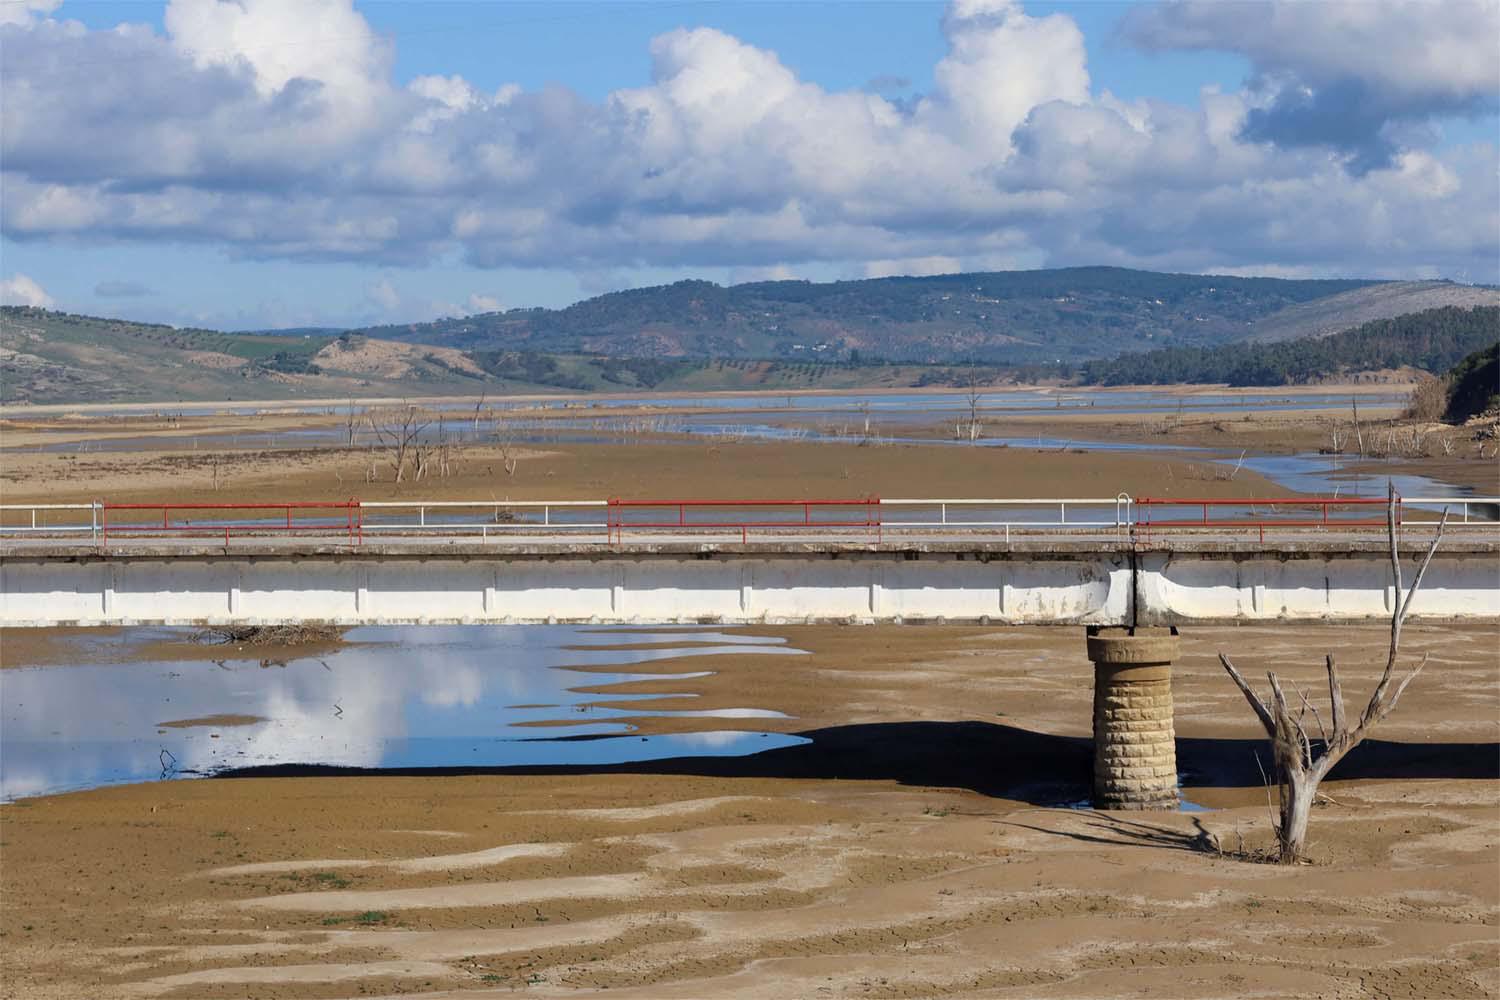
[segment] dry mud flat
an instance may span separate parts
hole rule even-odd
[[[1381,630],[1314,627],[1193,630],[1175,681],[1180,760],[1190,798],[1211,812],[1109,815],[1046,806],[1086,787],[1091,673],[1077,629],[805,628],[777,630],[811,657],[682,656],[652,669],[713,675],[635,682],[637,694],[694,693],[694,708],[761,704],[798,717],[745,724],[809,733],[814,743],[755,756],[520,774],[259,778],[164,782],[32,800],[1,807],[0,995],[19,998],[138,997],[571,996],[599,991],[631,997],[1222,997],[1468,997],[1500,994],[1500,635],[1494,628],[1408,628],[1407,654],[1433,658],[1394,716],[1349,761],[1311,825],[1312,867],[1249,864],[1218,852],[1267,843],[1266,798],[1255,765],[1256,726],[1212,654],[1231,649],[1247,673],[1270,667],[1314,691],[1324,650],[1338,650],[1351,703],[1371,686],[1385,641]]]
[[[559,444],[510,450],[518,460],[514,474],[504,472],[504,455],[494,446],[467,447],[454,463],[454,475],[396,484],[384,453],[302,450],[208,454],[185,452],[8,453],[0,457],[0,490],[7,503],[72,503],[104,498],[110,501],[235,503],[360,499],[368,501],[410,499],[537,500],[627,498],[750,499],[896,497],[1114,497],[1122,491],[1133,495],[1278,496],[1288,491],[1247,470],[1228,480],[1198,459],[1171,454],[1064,453],[1002,448],[950,448],[927,445],[860,445],[856,443],[665,443],[645,441],[622,444]],[[364,481],[373,461],[381,479]]]

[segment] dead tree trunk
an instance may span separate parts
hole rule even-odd
[[[982,399],[978,378],[971,363],[968,379],[966,397],[969,417],[967,435],[970,444],[976,444],[981,430],[979,416]]]
[[[415,446],[430,422],[423,419],[417,407],[406,403],[403,407],[372,412],[368,416],[369,425],[376,438],[387,451],[395,473],[395,480],[398,484],[404,481],[408,455],[415,450]],[[419,466],[425,466],[425,462],[419,457]],[[419,468],[418,479],[425,469]]]
[[[504,470],[509,477],[514,475],[518,465],[518,457],[515,453],[515,428],[511,420],[499,414],[492,414],[492,425],[494,437],[502,462]]]
[[[1351,728],[1346,718],[1343,694],[1333,654],[1326,655],[1331,733],[1324,726],[1322,718],[1305,694],[1293,688],[1299,699],[1295,705],[1289,701],[1275,672],[1267,672],[1271,695],[1268,702],[1254,691],[1225,653],[1220,653],[1220,661],[1249,704],[1269,736],[1280,798],[1276,831],[1280,863],[1295,863],[1303,858],[1310,811],[1320,783],[1330,770],[1363,740],[1375,726],[1393,711],[1405,690],[1426,664],[1425,657],[1391,689],[1403,624],[1443,534],[1448,514],[1446,508],[1411,586],[1404,596],[1399,550],[1398,501],[1393,485],[1389,494],[1387,520],[1394,593],[1388,656],[1383,672],[1356,725]],[[1318,727],[1321,740],[1315,744],[1304,724],[1309,710]]]

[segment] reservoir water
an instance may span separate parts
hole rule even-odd
[[[577,688],[661,678],[688,680],[705,675],[651,671],[651,663],[686,655],[801,656],[779,638],[701,630],[653,632],[562,626],[425,626],[351,628],[341,646],[271,660],[249,647],[203,645],[184,649],[192,630],[139,628],[69,636],[71,664],[0,671],[0,800],[161,778],[212,775],[247,767],[304,764],[376,769],[620,763],[673,757],[741,755],[808,742],[802,737],[756,730],[751,719],[787,717],[769,707],[748,705],[705,711],[680,694],[671,710],[634,708],[643,695],[578,692]],[[631,719],[646,715],[722,719],[699,732],[641,736]]]

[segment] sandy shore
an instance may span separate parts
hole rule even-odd
[[[473,446],[458,456],[451,476],[397,484],[383,455],[373,458],[379,480],[364,481],[373,459],[366,451],[306,450],[225,453],[216,457],[189,452],[54,454],[6,454],[1,478],[5,502],[86,502],[93,499],[194,502],[426,498],[468,499],[767,498],[901,496],[990,497],[1112,497],[1123,491],[1135,495],[1275,496],[1287,493],[1254,473],[1242,472],[1230,482],[1200,458],[1168,454],[1044,452],[1016,449],[794,442],[762,443],[713,442],[665,443],[644,441],[618,444],[565,444],[510,449],[517,462],[515,474],[506,474],[501,450],[493,446]]]
[[[454,449],[453,476],[395,485],[386,450],[373,446],[367,430],[356,448],[307,447],[306,431],[343,436],[342,401],[326,401],[329,412],[291,412],[268,403],[266,413],[181,415],[105,407],[87,414],[13,410],[0,424],[0,484],[7,502],[159,499],[164,495],[192,501],[348,498],[384,499],[414,495],[488,499],[708,496],[911,495],[910,483],[942,481],[942,491],[957,496],[1016,495],[1000,486],[1040,465],[1032,494],[1075,495],[1097,483],[1104,493],[1225,495],[1214,459],[1248,453],[1277,455],[1343,448],[1342,465],[1362,476],[1420,474],[1491,496],[1500,494],[1499,443],[1474,428],[1425,427],[1419,453],[1398,459],[1359,457],[1350,412],[1296,408],[1296,399],[1334,390],[1356,396],[1392,391],[1388,385],[1276,389],[1290,403],[1275,410],[1195,409],[1197,397],[1263,396],[1267,391],[1192,387],[1164,391],[1183,400],[1185,411],[1141,414],[1100,413],[1076,401],[1129,390],[1056,390],[1067,405],[1056,410],[1006,409],[1008,396],[1036,388],[987,390],[981,419],[985,435],[1078,441],[1061,461],[1020,447],[997,459],[989,448],[958,456],[946,448],[918,458],[912,447],[860,441],[861,415],[763,406],[767,400],[795,401],[796,408],[814,405],[819,395],[722,393],[658,397],[649,407],[594,409],[605,397],[544,400],[549,409],[527,408],[535,397],[508,399],[504,418],[542,428],[557,421],[584,422],[574,433],[598,433],[609,440],[597,445],[463,445]],[[848,436],[847,443],[748,443],[674,434],[672,421],[691,416],[773,423]],[[1359,412],[1370,451],[1411,436],[1410,427],[1390,423],[1396,409],[1366,404]],[[877,435],[949,441],[964,413],[941,420],[872,424]],[[1284,492],[1241,472],[1231,493],[1258,496]],[[688,405],[706,395],[744,401],[747,406],[706,409]],[[1106,453],[1088,442],[1129,442],[1148,450],[1137,454]],[[467,411],[449,411],[450,427],[466,426]],[[129,451],[100,451],[124,439],[134,444]],[[514,474],[504,473],[506,456],[521,459]],[[66,453],[39,450],[61,444],[76,446]]]
[[[0,808],[4,868],[0,875],[0,996],[19,998],[465,996],[789,997],[1492,996],[1500,991],[1500,631],[1478,628],[1411,628],[1406,650],[1433,658],[1394,716],[1337,772],[1311,825],[1312,867],[1285,869],[1220,854],[1267,844],[1269,820],[1253,754],[1262,745],[1247,708],[1212,657],[1227,648],[1250,674],[1268,667],[1315,691],[1324,649],[1338,649],[1351,700],[1370,688],[1384,645],[1380,628],[1272,627],[1192,631],[1175,679],[1180,760],[1190,798],[1212,812],[1127,816],[1046,807],[1086,789],[1091,671],[1076,629],[808,628],[777,630],[811,657],[679,657],[651,669],[706,678],[668,677],[633,685],[639,693],[696,694],[695,708],[748,704],[781,709],[797,718],[744,723],[811,734],[814,743],[755,756],[525,774],[247,778],[154,783],[30,800]],[[724,720],[676,720],[671,725],[724,727]]]

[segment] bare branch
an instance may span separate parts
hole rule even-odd
[[[1389,507],[1388,525],[1392,542],[1392,560],[1396,583],[1395,599],[1396,607],[1392,616],[1391,634],[1388,657],[1381,677],[1363,713],[1359,724],[1351,735],[1351,746],[1359,741],[1368,727],[1388,713],[1389,709],[1382,709],[1397,660],[1402,626],[1443,536],[1448,516],[1448,508],[1444,509],[1433,539],[1420,565],[1410,590],[1402,595],[1399,558],[1396,553],[1395,494],[1392,488],[1392,500]],[[1420,671],[1420,665],[1411,676]]]
[[[1346,721],[1344,700],[1333,654],[1329,653],[1326,657],[1326,667],[1328,678],[1329,692],[1334,740],[1342,740],[1347,727]]]
[[[1270,737],[1274,738],[1276,731],[1276,725],[1267,706],[1248,684],[1234,665],[1225,654],[1219,653],[1219,660],[1240,690]]]
[[[1319,727],[1321,738],[1325,745],[1329,742],[1328,732],[1322,721],[1316,705],[1312,703],[1304,692],[1293,682],[1289,682],[1301,700],[1298,722],[1301,726],[1301,718],[1310,710]]]
[[[1304,768],[1312,763],[1312,750],[1309,738],[1299,718],[1294,718],[1278,679],[1274,673],[1268,672],[1267,676],[1273,691],[1273,713],[1278,723],[1278,740],[1284,741],[1288,744],[1285,748],[1289,756],[1294,753],[1301,754],[1301,764]]]
[[[1442,538],[1449,515],[1449,510],[1446,506],[1442,512],[1433,540],[1427,551],[1404,601],[1401,602],[1399,615],[1403,622],[1408,613],[1413,599],[1419,590],[1429,566]]]
[[[1403,584],[1398,550],[1399,532],[1397,519],[1398,497],[1393,482],[1388,480],[1387,527],[1394,581],[1397,608],[1399,608]],[[1399,621],[1393,621],[1393,629],[1399,629]]]

